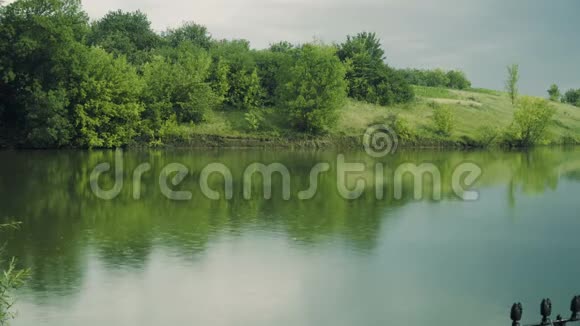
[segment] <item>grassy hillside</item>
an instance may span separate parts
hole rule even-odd
[[[509,126],[513,118],[514,109],[506,93],[482,89],[473,89],[468,91],[423,87],[415,87],[417,98],[411,103],[388,107],[384,107],[350,100],[339,112],[339,120],[336,127],[326,136],[315,137],[297,134],[284,124],[283,112],[273,109],[266,110],[263,115],[263,120],[259,131],[251,131],[242,112],[225,110],[212,113],[207,122],[199,125],[182,125],[166,137],[166,143],[197,145],[204,145],[204,141],[220,139],[236,139],[242,145],[251,145],[266,141],[284,143],[288,138],[295,141],[318,140],[331,143],[346,138],[358,138],[363,134],[367,126],[380,123],[388,123],[394,114],[407,120],[412,130],[417,135],[417,140],[407,145],[416,146],[456,145],[475,144],[494,128],[497,133]],[[580,139],[580,108],[561,103],[552,103],[557,111],[549,127],[547,140],[549,144],[578,143]],[[436,105],[450,108],[455,116],[455,127],[451,137],[443,137],[434,132],[432,125],[433,107]],[[212,146],[211,141],[205,145]]]

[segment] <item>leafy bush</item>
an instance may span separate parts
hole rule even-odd
[[[262,106],[264,93],[258,72],[258,67],[256,63],[256,57],[255,52],[250,49],[248,40],[236,40],[228,41],[224,40],[215,43],[211,50],[214,61],[219,60],[228,65],[227,78],[229,87],[225,97],[225,102],[236,109],[247,110]],[[217,79],[211,75],[210,79]]]
[[[80,96],[75,100],[79,103],[75,106],[74,117],[75,124],[79,129],[77,143],[84,147],[118,147],[130,143],[137,134],[140,121],[140,114],[144,110],[139,98],[143,87],[142,81],[138,76],[135,68],[128,64],[124,58],[116,58],[99,48],[90,48],[83,60],[85,64],[84,75],[78,86]]]
[[[248,125],[248,129],[252,131],[257,131],[260,129],[264,119],[262,115],[258,111],[254,109],[244,114],[244,118]]]
[[[337,111],[344,103],[346,94],[345,67],[335,55],[335,49],[329,46],[312,44],[306,44],[298,51],[293,63],[283,75],[285,79],[281,84],[280,93],[284,104],[289,113],[291,123],[297,130],[315,133],[325,132],[335,124]]]
[[[390,124],[398,138],[401,142],[406,143],[414,140],[416,136],[410,125],[409,121],[405,118],[399,115],[393,115],[389,117]]]
[[[255,59],[257,67],[257,71],[263,92],[263,104],[266,106],[272,106],[277,105],[279,101],[279,97],[277,93],[280,83],[283,78],[282,74],[293,59],[292,58],[295,54],[296,50],[292,45],[286,42],[276,44],[272,45],[270,49],[266,50],[258,51],[255,54]]]
[[[450,88],[463,90],[471,87],[471,83],[466,76],[464,72],[456,70],[445,71],[441,69],[428,70],[414,69],[403,69],[401,72],[407,82],[413,85],[420,86],[433,87]]]
[[[446,73],[448,81],[447,87],[450,88],[463,90],[468,89],[471,87],[471,83],[467,78],[467,77],[463,71],[459,71],[451,70]]]
[[[263,90],[256,69],[249,73],[243,70],[236,72],[233,76],[232,82],[232,87],[230,91],[230,104],[239,109],[244,110],[250,110],[258,108],[262,106]]]
[[[229,66],[223,58],[215,58],[212,63],[208,79],[211,87],[214,93],[218,99],[221,104],[226,100],[230,87],[228,77],[230,70]]]
[[[14,314],[11,310],[13,303],[11,290],[12,291],[22,286],[29,273],[27,270],[20,270],[16,268],[16,261],[13,257],[7,261],[3,259],[2,254],[3,254],[1,245],[0,248],[0,266],[7,266],[5,270],[0,273],[0,325],[6,325],[10,319],[14,318]],[[11,224],[0,224],[0,232],[9,228],[17,228],[18,224],[13,223]]]
[[[500,129],[494,126],[484,126],[480,128],[479,127],[478,133],[477,131],[478,137],[477,141],[479,142],[482,147],[488,147],[492,145],[497,142],[500,137],[501,134]]]
[[[517,101],[517,108],[514,114],[514,120],[511,133],[512,137],[515,142],[515,145],[524,147],[533,145],[543,140],[546,130],[550,123],[552,118],[556,112],[554,107],[551,106],[549,102],[543,99],[532,97],[523,97]]]
[[[433,120],[435,131],[439,134],[445,136],[450,136],[454,128],[455,122],[453,113],[449,107],[437,105],[433,102]]]
[[[154,57],[152,61],[144,66],[144,78],[146,86],[143,95],[145,106],[144,117],[153,130],[158,129],[162,121],[167,119],[174,114],[177,118],[178,122],[187,123],[191,122],[198,123],[204,120],[206,112],[216,106],[219,102],[219,98],[213,91],[211,85],[207,80],[210,72],[211,60],[207,52],[195,47],[186,41],[175,49],[167,49]]]

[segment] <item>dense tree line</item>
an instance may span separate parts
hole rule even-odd
[[[463,90],[471,87],[471,83],[463,71],[453,70],[445,71],[441,69],[428,70],[416,69],[403,69],[401,73],[405,81],[410,84],[419,86],[436,87],[442,87]]]
[[[563,94],[561,93],[560,89],[557,84],[552,84],[547,91],[550,101],[561,102],[580,107],[580,89],[570,89]]]
[[[566,103],[580,107],[580,89],[569,89],[562,97],[562,102]]]
[[[205,27],[191,23],[160,33],[154,32],[146,15],[140,12],[113,11],[91,23],[78,0],[18,0],[0,9],[0,137],[15,145],[33,147],[115,147],[138,142],[157,142],[164,130],[181,123],[202,123],[210,110],[240,110],[246,112],[247,119],[257,118],[264,106],[285,110],[289,125],[302,132],[323,133],[333,126],[337,112],[347,95],[353,98],[383,105],[409,101],[415,96],[403,74],[385,64],[380,42],[373,33],[362,33],[348,39],[341,45],[276,43],[266,50],[254,50],[246,40],[214,40]]]

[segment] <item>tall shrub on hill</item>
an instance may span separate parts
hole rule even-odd
[[[362,32],[354,36],[347,36],[347,41],[338,46],[337,54],[341,61],[344,62],[347,68],[346,79],[348,83],[348,96],[355,99],[372,103],[386,105],[410,101],[414,96],[413,92],[410,86],[399,72],[388,67],[384,62],[384,51],[380,42],[375,33]]]
[[[546,132],[556,111],[554,107],[545,99],[526,96],[518,99],[516,111],[514,113],[514,120],[505,137],[504,144],[509,146],[520,147],[529,147],[545,141]]]
[[[290,121],[297,130],[314,133],[323,133],[334,126],[337,116],[337,111],[344,103],[346,95],[345,67],[336,56],[334,48],[326,45],[307,44],[297,51],[292,63],[283,74],[285,77],[281,83],[279,93],[282,97],[282,101],[289,114]]]

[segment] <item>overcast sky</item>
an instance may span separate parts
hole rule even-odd
[[[254,48],[262,48],[276,41],[308,42],[314,38],[329,42],[345,40],[345,35],[365,31],[375,31],[383,41],[388,63],[395,67],[446,68],[458,68],[464,70],[477,87],[502,89],[506,65],[519,62],[521,69],[521,91],[542,96],[551,83],[557,83],[563,89],[580,88],[580,43],[578,37],[580,30],[580,1],[576,0],[371,0],[141,0],[83,0],[84,8],[94,20],[112,9],[140,10],[148,14],[155,30],[163,30],[186,21],[193,21],[206,25],[215,38],[242,38],[250,40]]]

